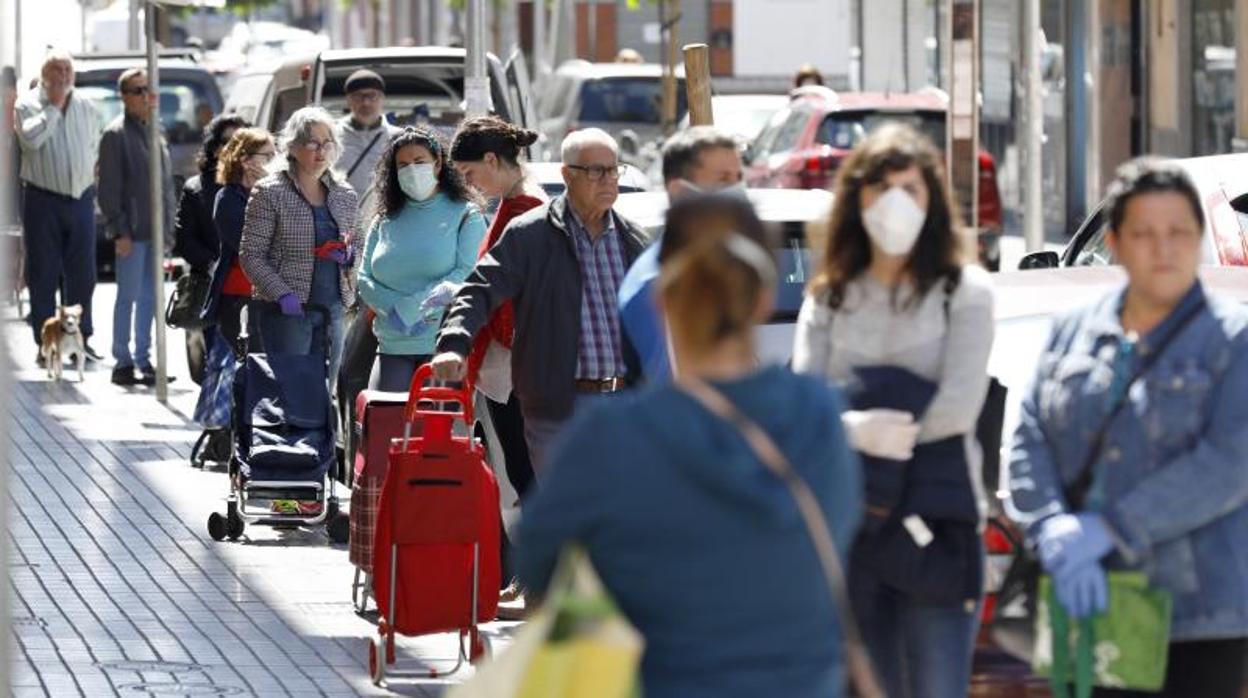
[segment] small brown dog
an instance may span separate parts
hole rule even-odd
[[[45,321],[41,334],[42,339],[41,354],[45,362],[49,379],[60,382],[62,375],[64,358],[71,356],[75,358],[79,382],[84,382],[85,344],[81,331],[81,323],[83,311],[81,305],[61,306],[56,315]]]

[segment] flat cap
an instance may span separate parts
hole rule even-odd
[[[385,92],[385,83],[379,74],[367,69],[361,69],[352,73],[345,82],[344,87],[344,93],[349,94],[356,91],[364,89],[374,89]]]

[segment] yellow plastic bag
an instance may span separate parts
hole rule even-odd
[[[644,645],[642,637],[620,612],[607,593],[584,550],[576,545],[564,550],[549,589],[546,602],[518,632],[514,642],[493,661],[483,665],[472,679],[448,692],[448,698],[640,698],[638,668]]]

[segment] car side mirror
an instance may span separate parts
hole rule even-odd
[[[640,151],[640,146],[637,134],[632,129],[626,129],[620,133],[618,144],[621,154],[631,157],[635,157]]]
[[[1053,251],[1041,251],[1031,253],[1024,256],[1019,262],[1018,269],[1023,270],[1043,269],[1056,268],[1060,266],[1060,258],[1057,252]]]

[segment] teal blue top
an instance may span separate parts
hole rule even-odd
[[[473,269],[486,228],[484,217],[474,204],[452,200],[440,192],[423,202],[409,200],[396,217],[379,219],[368,232],[358,277],[358,292],[365,303],[377,312],[374,331],[379,341],[379,353],[394,355],[433,354],[435,338],[444,307],[421,307],[429,293],[443,281],[462,283]]]

